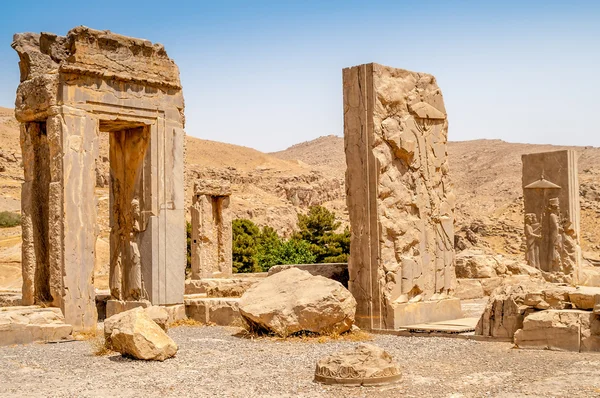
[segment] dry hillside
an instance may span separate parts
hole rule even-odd
[[[198,178],[225,178],[231,181],[233,189],[231,206],[235,218],[251,218],[260,225],[271,225],[283,234],[288,234],[294,229],[298,213],[315,204],[321,204],[335,211],[341,221],[347,223],[344,184],[345,161],[342,137],[326,136],[315,140],[298,144],[279,152],[268,154],[249,148],[188,137],[186,145],[186,188],[189,205],[194,180]],[[471,242],[462,238],[463,244],[481,247],[497,252],[517,256],[521,255],[522,216],[521,191],[521,154],[561,149],[567,147],[507,143],[499,140],[477,140],[464,142],[451,142],[449,148],[451,175],[457,197],[456,229],[460,236],[469,235]],[[20,185],[23,180],[19,142],[19,128],[11,109],[0,108],[0,210],[18,211],[20,207]],[[595,183],[600,177],[600,148],[574,147],[580,155],[579,165],[582,203],[582,244],[585,252],[600,251],[600,223],[596,220],[600,214],[600,192]],[[97,246],[99,283],[105,283],[108,251],[108,187],[102,183],[108,181],[107,136],[104,136],[98,161],[97,193],[100,235]],[[20,229],[16,228],[0,229],[0,287],[18,287],[20,270]]]

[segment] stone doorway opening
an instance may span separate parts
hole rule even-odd
[[[108,219],[110,249],[108,258],[109,278],[108,282],[111,298],[115,300],[140,301],[149,299],[149,295],[143,281],[143,273],[151,274],[152,260],[140,251],[140,246],[146,237],[147,219],[149,200],[144,189],[144,164],[150,141],[150,125],[136,121],[112,120],[99,120],[99,135],[108,134],[108,154],[110,175],[108,183],[109,192]]]

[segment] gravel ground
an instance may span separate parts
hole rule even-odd
[[[55,397],[354,397],[583,397],[600,396],[600,355],[592,354],[516,350],[508,343],[484,342],[446,338],[376,335],[371,342],[385,348],[403,367],[403,381],[395,385],[383,387],[357,387],[323,386],[312,381],[316,359],[358,343],[338,340],[320,343],[316,339],[287,341],[271,339],[251,339],[236,337],[237,329],[218,327],[199,327],[181,326],[168,332],[181,347],[177,356],[162,363],[129,360],[117,354],[100,357],[92,356],[92,344],[88,341],[6,347],[0,347],[0,396]]]

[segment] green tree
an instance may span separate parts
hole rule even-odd
[[[245,219],[234,219],[232,225],[232,259],[233,271],[238,273],[261,272],[257,257],[258,251],[258,239],[260,234],[260,230],[252,221]]]
[[[322,206],[311,206],[306,215],[298,214],[298,232],[294,234],[294,239],[306,241],[310,244],[310,248],[314,255],[316,263],[333,262],[346,262],[349,254],[350,236],[350,232],[347,227],[342,234],[334,232],[340,227],[341,223],[337,222],[335,218],[335,214]]]
[[[263,272],[268,271],[272,266],[281,264],[280,256],[281,248],[284,243],[275,230],[272,227],[266,226],[262,228],[258,241],[257,259],[260,267]]]
[[[327,250],[327,255],[322,262],[329,263],[343,263],[348,262],[348,259],[350,251],[350,231],[347,226],[342,233],[334,233],[326,236],[324,240],[326,244]]]
[[[316,257],[312,251],[311,246],[307,241],[291,238],[282,244],[278,253],[278,264],[310,264],[315,263]]]

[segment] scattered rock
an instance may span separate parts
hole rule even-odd
[[[322,359],[317,362],[315,373],[315,381],[327,384],[377,385],[395,382],[401,379],[401,371],[399,366],[386,351],[376,346],[369,344],[360,344],[349,350],[339,352],[335,354]]]
[[[586,310],[593,310],[598,298],[600,298],[600,288],[594,287],[585,287],[579,286],[574,290],[569,293],[569,299],[575,308]]]
[[[178,348],[176,344],[150,317],[144,309],[137,307],[137,308],[117,314],[105,320],[104,327],[104,331],[107,347],[124,355],[127,355],[137,359],[148,360],[157,360],[161,361],[174,356],[177,352]]]
[[[482,285],[481,280],[477,279],[457,279],[457,286],[454,294],[457,298],[465,300],[470,299],[475,299],[484,297],[484,291]]]
[[[168,331],[169,316],[169,312],[163,307],[159,306],[151,306],[144,309],[147,315],[159,326],[166,332]]]
[[[514,336],[514,342],[520,348],[549,349],[553,350],[580,351],[580,316],[589,317],[591,314],[585,311],[569,310],[547,310],[533,313],[525,318],[523,324],[523,328],[517,331]]]
[[[309,272],[292,268],[270,276],[244,293],[240,300],[239,307],[241,315],[252,328],[268,331],[284,337],[298,332],[305,331],[322,334],[341,333],[349,330],[354,322],[356,307],[356,300],[340,283],[321,276],[312,276]]]

